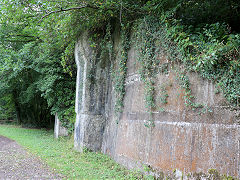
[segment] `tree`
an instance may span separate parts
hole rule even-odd
[[[91,33],[92,37],[104,37],[106,33],[106,25],[110,24],[114,27],[124,28],[128,24],[137,22],[137,20],[148,16],[155,20],[160,21],[161,24],[168,23],[170,30],[172,40],[180,44],[194,38],[206,43],[198,45],[202,48],[201,51],[207,51],[206,56],[210,54],[215,47],[219,47],[224,40],[225,45],[224,53],[232,57],[239,45],[237,36],[231,36],[234,41],[230,38],[229,33],[234,31],[239,32],[238,22],[240,17],[238,0],[221,0],[217,1],[213,0],[193,0],[189,1],[181,0],[99,0],[28,0],[0,0],[0,74],[1,78],[0,87],[0,91],[5,99],[11,97],[20,122],[34,124],[38,126],[43,126],[52,124],[50,114],[58,113],[65,124],[72,127],[74,116],[74,91],[76,74],[76,70],[73,52],[75,43],[80,34],[86,29]],[[236,74],[239,67],[235,62],[238,56],[232,61],[230,57],[229,63],[221,64],[223,58],[218,53],[219,60],[211,71],[228,72],[227,67],[234,67],[234,72],[231,74]],[[202,72],[210,71],[208,66],[212,61],[207,61],[200,58],[195,63],[206,64],[200,67]],[[235,78],[230,84],[226,79],[223,87],[233,83],[232,87],[236,87],[238,80]],[[228,93],[231,101],[236,100],[236,96],[230,96],[234,93]],[[183,51],[188,52],[192,49],[187,44]],[[191,50],[192,53],[199,52]],[[227,33],[225,29],[229,29]],[[216,8],[220,10],[215,11]]]

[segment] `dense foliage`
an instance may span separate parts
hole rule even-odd
[[[102,38],[101,44],[110,44],[102,41],[107,36],[104,41],[110,41],[114,28],[118,27],[122,33],[122,41],[123,47],[122,54],[123,58],[119,63],[121,77],[115,77],[115,82],[117,93],[117,108],[120,113],[124,94],[124,81],[126,70],[126,65],[127,50],[130,43],[127,37],[133,24],[141,24],[136,31],[143,30],[140,34],[146,41],[137,49],[141,50],[143,59],[139,59],[143,66],[142,76],[146,84],[146,103],[150,111],[154,106],[153,92],[154,88],[152,77],[143,73],[154,74],[154,61],[159,38],[167,42],[162,44],[173,61],[178,61],[184,64],[189,70],[198,72],[204,77],[215,81],[231,104],[238,107],[240,92],[239,56],[240,39],[239,35],[240,29],[238,25],[240,18],[240,4],[238,0],[157,0],[87,0],[50,1],[42,0],[0,0],[0,55],[1,59],[0,66],[0,91],[3,98],[0,99],[1,111],[7,112],[0,118],[15,118],[14,108],[20,123],[32,124],[36,126],[46,126],[52,124],[52,115],[58,113],[65,125],[71,128],[74,121],[74,95],[76,71],[74,60],[74,44],[81,32],[87,29],[91,32],[93,39]],[[106,29],[107,24],[111,28],[111,32]],[[93,43],[93,47],[100,47]]]
[[[64,125],[72,129],[75,116],[74,114],[75,84],[76,70],[74,61],[74,57],[69,55],[67,61],[64,57],[64,51],[68,51],[67,47],[68,43],[59,39],[58,33],[54,27],[58,24],[53,22],[52,26],[48,26],[48,23],[42,25],[38,23],[37,13],[29,9],[24,12],[24,8],[28,5],[14,1],[7,4],[2,5],[1,34],[1,90],[2,96],[10,98],[13,106],[10,110],[14,113],[13,109],[15,106],[18,123],[39,127],[50,127],[54,124],[54,119],[53,115],[57,112],[59,117],[63,120]],[[10,116],[8,111],[2,113],[9,118],[14,118],[15,116]],[[3,102],[1,106],[5,109],[10,105]]]

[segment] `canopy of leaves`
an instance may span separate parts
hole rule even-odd
[[[73,51],[75,42],[81,33],[87,29],[92,32],[100,32],[104,34],[106,31],[105,27],[109,23],[116,27],[117,23],[122,25],[132,23],[147,16],[160,22],[167,30],[170,39],[181,46],[183,48],[179,51],[184,54],[183,62],[201,73],[208,78],[219,76],[225,78],[215,79],[223,89],[230,102],[235,103],[240,92],[239,87],[239,37],[236,33],[240,31],[238,24],[240,21],[240,7],[239,0],[150,0],[38,0],[0,0],[0,74],[1,78],[0,87],[0,91],[3,97],[10,98],[16,110],[18,118],[21,123],[26,123],[44,127],[52,124],[51,114],[59,113],[61,119],[66,121],[66,126],[72,127],[74,116],[74,92],[75,86],[76,70]],[[5,102],[1,101],[0,103],[3,108],[8,106]]]

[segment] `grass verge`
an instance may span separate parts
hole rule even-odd
[[[130,171],[124,168],[120,165],[115,162],[105,155],[100,153],[90,152],[87,151],[83,153],[76,152],[73,148],[73,138],[66,138],[54,139],[53,135],[53,131],[49,131],[36,129],[26,129],[16,126],[4,125],[0,125],[0,134],[14,140],[18,143],[24,147],[30,152],[41,158],[45,162],[58,173],[62,174],[68,179],[140,179],[144,178],[141,174],[136,172]]]

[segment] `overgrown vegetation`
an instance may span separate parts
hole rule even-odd
[[[240,55],[240,29],[238,25],[240,18],[240,6],[238,0],[193,0],[189,1],[181,0],[120,0],[94,0],[84,1],[80,0],[60,1],[51,1],[19,0],[11,1],[1,0],[0,38],[1,44],[0,48],[1,54],[1,84],[0,89],[3,97],[11,97],[20,123],[32,124],[39,127],[50,126],[52,122],[51,114],[58,113],[65,126],[72,129],[74,120],[74,91],[76,72],[73,50],[76,39],[85,30],[90,31],[93,39],[102,39],[91,45],[100,49],[101,53],[100,58],[102,63],[111,63],[114,77],[116,100],[116,112],[122,112],[125,87],[127,52],[132,43],[129,37],[134,31],[136,40],[135,45],[139,53],[138,61],[141,65],[140,74],[145,86],[145,96],[146,106],[150,115],[150,121],[145,126],[154,126],[152,119],[152,112],[156,107],[154,95],[155,87],[155,76],[170,64],[182,64],[186,70],[198,72],[201,76],[215,82],[233,108],[239,108],[240,88],[240,65],[239,61]],[[120,62],[114,62],[114,57],[112,37],[115,27],[120,27],[122,46]],[[200,108],[200,105],[194,102],[187,80],[186,72],[184,70],[183,77],[178,78],[185,91],[185,102],[193,108]],[[166,54],[169,58],[168,64],[159,61],[159,54]],[[3,107],[7,106],[2,100]],[[201,105],[205,110],[207,106]]]
[[[137,41],[136,46],[139,53],[139,60],[141,65],[140,72],[141,77],[145,85],[145,97],[146,105],[150,112],[157,108],[155,105],[154,91],[155,77],[157,73],[161,72],[161,66],[166,64],[158,60],[162,59],[157,56],[168,56],[168,62],[175,70],[180,87],[185,91],[184,99],[186,106],[191,108],[193,110],[200,109],[199,114],[211,111],[211,110],[207,105],[196,103],[191,92],[189,79],[186,74],[193,71],[197,72],[204,78],[214,81],[218,87],[221,87],[222,92],[233,108],[239,108],[239,100],[240,88],[236,87],[240,84],[240,63],[239,65],[240,51],[239,34],[230,33],[228,27],[225,23],[204,24],[186,25],[183,19],[174,18],[177,14],[176,8],[171,15],[165,14],[158,19],[152,16],[145,16],[138,24],[136,32],[136,37]],[[181,73],[178,69],[180,64],[183,69]],[[150,118],[149,123],[153,123]]]
[[[127,73],[127,67],[128,51],[130,47],[130,39],[129,41],[130,35],[130,29],[129,24],[125,25],[122,25],[121,30],[121,43],[120,60],[121,61],[117,62],[116,69],[117,69],[115,73],[114,71],[114,86],[116,94],[115,112],[121,113],[122,112],[124,96],[125,94],[125,81]]]

